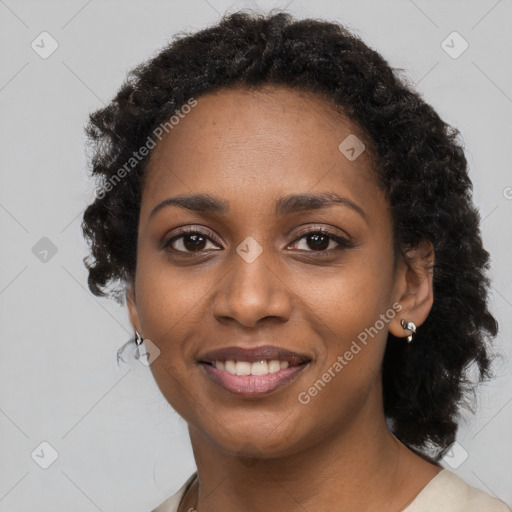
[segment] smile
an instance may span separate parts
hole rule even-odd
[[[289,361],[280,361],[276,359],[271,360],[263,360],[256,362],[226,360],[228,361],[215,361],[213,364],[217,369],[225,371],[233,375],[265,375],[278,372],[282,369],[286,369],[289,365]]]
[[[288,361],[283,361],[275,360],[255,362],[237,361],[228,360],[224,362],[216,361],[213,363],[202,363],[201,366],[209,379],[224,390],[236,395],[248,397],[253,397],[266,395],[294,381],[309,363],[305,362],[295,366],[289,366]]]
[[[302,354],[272,345],[246,347],[236,346],[222,348],[205,353],[198,358],[198,362],[208,379],[226,391],[240,396],[251,397],[265,395],[285,386],[295,380],[311,361],[311,357],[306,354]]]

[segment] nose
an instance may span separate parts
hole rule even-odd
[[[289,319],[292,305],[291,300],[292,294],[282,277],[278,275],[278,270],[271,267],[272,258],[266,256],[265,250],[257,259],[249,263],[235,252],[230,263],[230,270],[221,281],[212,298],[212,313],[219,322],[223,323],[234,321],[245,327],[255,327],[257,323],[266,318],[278,319],[283,322]]]

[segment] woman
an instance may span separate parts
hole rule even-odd
[[[92,172],[99,178],[97,197],[84,214],[83,229],[93,252],[86,260],[91,292],[105,296],[111,280],[122,285],[108,291],[121,303],[125,296],[136,342],[168,403],[187,421],[197,469],[178,492],[155,509],[159,512],[296,510],[408,512],[433,511],[511,511],[503,502],[471,487],[439,463],[443,453],[455,440],[459,409],[471,387],[465,376],[466,365],[476,364],[481,381],[491,376],[488,341],[497,334],[497,323],[487,308],[489,254],[482,248],[478,213],[472,202],[465,157],[454,130],[404,82],[380,55],[340,25],[314,20],[295,20],[288,14],[253,15],[242,11],[223,18],[218,25],[177,39],[149,61],[137,67],[109,105],[91,115],[87,132],[95,147]]]

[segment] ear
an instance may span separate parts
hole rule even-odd
[[[418,328],[426,319],[433,305],[433,282],[434,248],[430,241],[424,240],[411,250],[407,251],[403,257],[399,256],[400,260],[396,271],[395,292],[395,301],[401,304],[402,308],[390,322],[389,330],[395,337],[407,337],[411,332],[402,327],[401,320],[412,321]]]
[[[127,287],[126,292],[126,301],[128,312],[130,322],[134,330],[138,331],[142,336],[142,332],[136,301],[135,286],[132,280]]]

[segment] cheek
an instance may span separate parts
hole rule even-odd
[[[147,336],[168,344],[171,340],[180,341],[189,327],[189,323],[197,321],[197,317],[205,312],[201,310],[204,300],[205,291],[210,286],[207,272],[199,276],[194,267],[182,268],[172,266],[161,253],[155,255],[142,250],[139,255],[136,286],[137,290],[137,302],[142,325]]]
[[[161,351],[150,367],[157,385],[167,400],[178,413],[187,417],[194,413],[190,408],[190,397],[191,387],[190,376],[194,370],[194,357],[193,350],[197,343],[195,339],[207,314],[204,294],[210,285],[203,279],[193,278],[184,271],[176,270],[162,263],[140,258],[137,273],[137,301],[142,329],[145,337],[150,339]]]
[[[337,428],[336,425],[348,423],[358,415],[370,398],[380,400],[380,395],[376,393],[380,385],[382,360],[385,350],[389,323],[381,320],[381,314],[386,314],[386,300],[378,295],[378,288],[370,287],[376,282],[361,280],[356,285],[354,276],[340,280],[329,288],[332,294],[328,299],[316,297],[318,308],[316,317],[312,317],[310,321],[316,331],[322,335],[323,350],[319,351],[319,360],[304,383],[297,398],[304,407],[304,412],[315,424],[321,424],[326,429]],[[305,417],[302,421],[309,422]]]
[[[305,279],[304,276],[297,275],[293,288],[311,317],[316,319],[332,330],[331,334],[344,340],[348,337],[355,336],[362,330],[374,324],[379,317],[390,307],[389,303],[392,289],[392,262],[390,258],[384,258],[374,252],[366,251],[359,253],[354,253],[351,258],[338,267],[322,269]]]
[[[197,399],[191,376],[194,370],[193,365],[194,359],[192,351],[194,344],[193,337],[204,320],[206,312],[201,309],[204,305],[205,282],[198,279],[184,279],[185,272],[175,272],[170,266],[161,268],[156,265],[143,265],[141,260],[140,272],[137,276],[138,282],[137,294],[139,313],[144,334],[158,346],[160,353],[150,366],[155,381],[166,400],[178,413],[189,421],[199,421],[199,417],[195,420]]]
[[[331,388],[341,387],[354,390],[361,386],[365,386],[378,375],[385,348],[390,321],[396,314],[390,303],[392,284],[392,258],[384,257],[376,249],[351,258],[350,264],[318,275],[315,287],[304,288],[301,298],[305,306],[303,315],[307,316],[306,320],[321,336],[322,349],[319,353],[319,364],[311,380],[323,379],[328,380]]]

